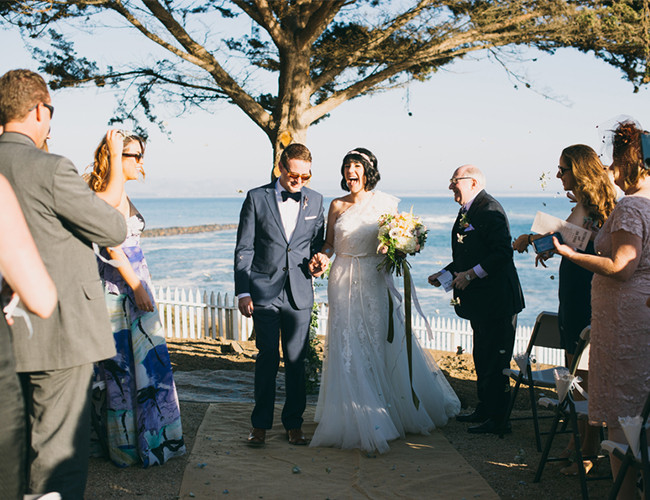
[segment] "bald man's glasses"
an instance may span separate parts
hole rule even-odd
[[[471,177],[453,177],[448,181],[453,185],[457,185],[460,180],[469,179],[474,179]]]

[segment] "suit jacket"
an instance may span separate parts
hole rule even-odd
[[[63,369],[112,357],[116,353],[96,260],[90,243],[94,242],[101,246],[117,246],[126,238],[126,224],[122,215],[94,194],[79,175],[73,164],[66,158],[41,151],[30,138],[22,134],[6,132],[0,136],[0,173],[8,179],[17,197],[43,262],[57,289],[58,304],[51,316],[44,320],[30,313],[34,336],[30,338],[24,321],[17,319],[12,330],[17,372]]]
[[[308,263],[312,256],[320,250],[324,242],[324,224],[322,195],[306,187],[302,188],[298,219],[291,240],[287,239],[276,199],[275,182],[248,192],[240,213],[234,266],[236,295],[246,293],[250,294],[254,304],[268,305],[279,296],[288,279],[292,296],[298,309],[312,308],[313,303],[312,277],[308,269]]]
[[[474,199],[466,215],[467,227],[461,227],[459,215],[452,229],[452,250],[453,262],[445,267],[451,272],[463,272],[479,264],[488,275],[484,278],[476,278],[462,291],[454,289],[454,298],[460,299],[460,304],[455,306],[456,313],[461,317],[472,320],[495,318],[517,314],[524,308],[524,300],[519,280],[513,260],[513,251],[508,219],[500,203],[482,189]]]

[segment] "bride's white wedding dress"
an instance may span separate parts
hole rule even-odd
[[[406,432],[426,434],[437,426],[442,426],[461,409],[459,400],[432,357],[421,348],[415,337],[413,343],[413,388],[420,401],[419,410],[413,405],[408,370],[404,323],[397,311],[401,298],[393,296],[394,341],[387,343],[388,327],[389,295],[387,281],[393,277],[376,268],[384,257],[377,254],[378,217],[384,213],[396,213],[398,198],[379,192],[375,192],[364,201],[351,207],[340,216],[334,225],[334,248],[336,257],[330,270],[328,288],[329,316],[323,373],[315,419],[319,423],[310,446],[329,446],[385,452],[389,449],[388,441],[404,436]]]

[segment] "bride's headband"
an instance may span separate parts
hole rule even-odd
[[[363,158],[369,163],[371,167],[373,166],[373,162],[368,155],[362,152],[355,150],[350,150],[346,155],[346,156],[355,155],[361,156]]]

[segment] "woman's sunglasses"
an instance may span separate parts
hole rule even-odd
[[[135,159],[137,163],[141,162],[144,156],[143,153],[123,153],[122,156],[125,157],[130,157]]]

